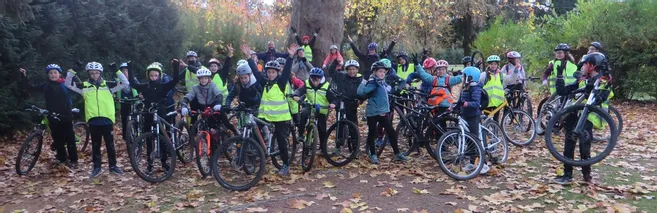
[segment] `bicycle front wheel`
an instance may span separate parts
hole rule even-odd
[[[537,133],[536,130],[536,124],[534,120],[529,113],[521,110],[512,110],[504,114],[502,121],[502,129],[506,140],[517,146],[525,146],[531,144],[535,138]]]
[[[40,155],[43,142],[43,137],[41,132],[32,132],[26,139],[21,146],[21,147],[16,158],[15,168],[18,175],[25,175],[29,173],[34,167]]]
[[[311,124],[311,129],[310,127],[311,134],[307,134],[307,138],[306,139],[302,145],[302,149],[301,164],[303,171],[306,172],[311,171],[312,167],[316,153],[317,148],[317,144],[319,144],[319,135],[317,127],[313,124]]]
[[[189,128],[187,124],[184,120],[181,120],[176,123],[175,128],[179,130],[170,130],[175,132],[176,142],[177,140],[176,149],[176,153],[179,159],[183,164],[187,164],[193,161],[195,157],[194,145],[191,142],[190,137],[190,133]]]
[[[73,130],[75,134],[76,144],[77,147],[79,152],[85,152],[90,140],[90,132],[87,123],[83,122],[76,122],[73,126]]]
[[[439,140],[439,145],[435,152],[438,159],[439,166],[444,173],[456,180],[468,180],[478,176],[485,162],[484,149],[477,137],[468,132],[461,136],[461,130],[452,130],[443,134],[443,135]]]
[[[196,142],[196,163],[202,178],[204,178],[212,174],[211,168],[211,160],[212,154],[211,156],[212,151],[210,146],[211,140],[210,135],[205,131],[200,131],[197,135],[194,141]]]
[[[356,124],[348,120],[340,120],[332,125],[328,130],[328,138],[325,143],[321,143],[321,150],[328,163],[336,167],[340,167],[348,164],[356,158],[359,152],[359,147],[360,133]]]
[[[143,134],[135,140],[135,142],[131,147],[129,151],[131,166],[140,178],[152,183],[158,183],[168,180],[173,175],[176,165],[176,158],[175,149],[169,140],[163,135],[156,137],[153,133],[149,132]],[[156,143],[159,143],[159,149],[156,149]]]
[[[617,128],[617,132],[619,135],[622,131],[623,127],[623,121],[622,116],[618,110],[614,107],[610,105],[608,108],[609,113],[616,124]],[[608,136],[602,135],[598,133],[593,135],[593,142],[597,143],[598,142],[602,142],[607,141],[611,138]],[[611,126],[607,125],[603,125],[606,127],[604,128],[608,128]]]
[[[484,148],[487,154],[488,160],[493,164],[501,164],[505,163],[508,158],[508,151],[509,153],[508,143],[505,138],[502,129],[499,124],[492,119],[489,118],[484,121],[483,125],[485,129],[482,128],[485,134],[481,134],[486,137],[487,144]]]
[[[226,189],[238,191],[245,191],[256,185],[263,176],[265,169],[266,157],[261,145],[251,138],[236,136],[225,141],[216,149],[212,155],[211,164],[213,175],[219,184]]]
[[[546,145],[550,153],[558,160],[566,164],[577,166],[588,166],[599,162],[606,158],[613,150],[617,142],[618,130],[615,123],[610,115],[601,108],[592,106],[588,107],[587,117],[582,126],[580,132],[576,131],[579,118],[583,113],[586,106],[581,104],[570,106],[565,108],[549,121],[546,131],[545,137]],[[592,135],[605,135],[610,140],[597,143],[591,143],[593,139]],[[600,122],[598,128],[590,120],[597,120]],[[579,159],[575,158],[574,153],[580,153]],[[610,126],[606,129],[604,125]],[[557,142],[564,141],[563,143]]]

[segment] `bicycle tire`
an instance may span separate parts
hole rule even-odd
[[[460,137],[461,131],[459,130],[451,130],[444,133],[439,140],[439,145],[435,151],[438,158],[438,163],[442,171],[446,174],[453,179],[462,181],[463,180],[468,180],[477,177],[483,167],[485,160],[484,150],[479,140],[476,139],[477,137],[468,132],[465,132],[465,138],[470,141],[468,145],[474,145],[477,150],[479,154],[475,158],[475,162],[478,162],[475,169],[472,174],[467,174],[463,176],[459,176],[458,173],[455,174],[448,169],[443,157],[443,155],[441,151],[443,146],[447,147],[446,142],[447,139],[454,136]],[[480,159],[477,161],[476,158]]]
[[[405,156],[409,156],[414,151],[418,151],[419,154],[420,143],[415,135],[415,130],[416,132],[418,127],[417,121],[419,121],[419,116],[412,114],[406,114],[400,121],[395,129],[399,139],[398,144],[401,146],[402,144],[407,145],[406,151],[401,147],[400,148]],[[406,138],[408,140],[405,144],[402,138]]]
[[[128,148],[129,149],[139,135],[140,134],[138,130],[137,123],[135,120],[129,120],[127,126],[128,128],[122,133],[125,135],[125,139],[126,145]]]
[[[445,116],[447,117],[443,117],[439,118],[439,122],[445,121],[447,125],[446,126],[445,132],[441,132],[441,134],[443,134],[448,131],[452,130],[456,130],[459,128],[449,128],[450,124],[458,125],[458,119],[450,116]],[[426,144],[425,142],[425,147],[427,151],[434,160],[437,160],[438,158],[435,151],[438,147],[438,140],[437,138],[436,141],[435,145],[434,145],[432,140],[429,140]],[[441,130],[437,130],[435,131],[439,131]]]
[[[517,146],[526,146],[532,143],[534,140],[537,134],[536,128],[536,124],[534,120],[531,115],[526,112],[522,110],[513,109],[509,113],[505,113],[501,121],[502,125],[501,126],[506,140],[511,143]],[[506,127],[507,123],[506,124],[507,117],[517,114],[522,114],[521,117],[526,117],[528,124],[528,128],[530,127],[534,128],[530,131],[532,132],[531,136],[527,139],[522,141],[512,139],[505,127]],[[513,122],[517,122],[516,116],[509,118],[509,120],[513,120]],[[529,132],[529,130],[525,130],[523,131]]]
[[[321,144],[321,149],[322,153],[325,157],[328,163],[334,166],[339,167],[345,166],[355,159],[358,155],[360,150],[360,132],[356,124],[348,120],[344,119],[337,122],[330,126],[327,132],[327,135],[331,135],[332,131],[336,131],[336,137],[334,141],[336,144],[338,140],[346,140],[345,143],[348,144],[347,149],[349,149],[351,154],[341,162],[334,160],[329,153],[328,146],[329,140]],[[356,133],[356,136],[338,136],[337,129],[338,126],[342,127],[342,134],[350,135],[353,129]]]
[[[170,161],[169,170],[166,170],[164,176],[159,178],[155,178],[151,177],[139,168],[139,163],[136,156],[141,153],[136,153],[136,149],[141,151],[142,144],[144,146],[142,150],[146,150],[146,143],[148,143],[147,139],[154,136],[152,132],[148,132],[139,136],[135,141],[136,142],[129,151],[131,166],[138,176],[144,180],[151,183],[159,183],[168,180],[172,176],[175,171],[176,165],[176,156],[175,149],[170,141],[163,134],[160,138],[161,142],[165,147],[166,145],[167,153],[169,156]],[[154,160],[159,160],[158,158]]]
[[[521,108],[526,108],[522,110],[525,111],[531,116],[533,113],[533,109],[531,97],[530,98],[529,93],[524,93],[523,96],[525,96],[523,99],[525,103],[522,104]]]
[[[25,140],[21,146],[21,147],[16,158],[15,168],[18,175],[22,176],[28,174],[34,167],[40,156],[42,148],[43,142],[43,135],[39,132],[32,132]],[[32,142],[35,138],[37,139],[36,143],[37,143],[36,149],[33,153],[34,158],[31,162],[27,163],[27,169],[23,170],[22,168],[23,164],[22,161],[25,156],[24,156],[29,149]]]
[[[544,122],[544,119],[542,115],[546,109],[543,109],[544,106],[550,97],[545,97],[540,101],[537,109],[536,118],[537,126],[541,128],[536,130],[538,135],[543,135],[544,130],[546,125]]]
[[[86,147],[87,149],[90,139],[90,133],[89,128],[87,123],[83,122],[76,122],[73,126],[74,133],[76,138],[80,140],[81,148],[78,150],[81,152],[86,152]],[[76,132],[76,127],[82,127],[83,130],[84,128],[84,133],[79,135]],[[77,144],[76,142],[76,146],[78,146]]]
[[[308,137],[304,142],[302,146],[301,166],[304,172],[309,172],[312,168],[313,163],[315,158],[317,149],[317,145],[320,143],[318,129],[316,128],[318,127],[313,124],[311,124],[312,134],[312,138]],[[312,139],[311,143],[310,139]]]
[[[208,142],[207,139],[208,136],[206,132],[199,132],[195,138],[195,142],[196,148],[195,147],[196,156],[195,160],[200,173],[202,178],[206,178],[207,176],[212,175],[211,156],[212,151],[211,149],[210,153],[206,153],[209,148],[210,147],[207,147]],[[205,163],[203,162],[203,158],[207,158]]]
[[[488,147],[484,147],[488,159],[491,163],[496,164],[501,164],[505,163],[508,159],[509,148],[508,143],[505,137],[501,126],[496,122],[492,119],[486,119],[483,123],[484,127],[488,128],[491,132],[486,131],[491,135],[495,135],[496,138],[503,141],[500,141],[502,150],[502,157],[501,159],[490,153]],[[492,137],[487,137],[487,138],[490,143]],[[485,131],[482,127],[482,131]],[[497,131],[496,133],[495,128]]]
[[[599,155],[583,160],[576,160],[567,158],[557,150],[551,136],[554,126],[560,121],[562,117],[566,116],[571,113],[576,113],[585,108],[586,106],[582,104],[569,106],[558,112],[556,116],[551,119],[546,130],[545,139],[548,150],[556,159],[566,164],[577,166],[588,166],[599,162],[606,158],[613,150],[617,142],[618,130],[615,123],[609,114],[600,108],[595,106],[589,106],[589,114],[594,113],[601,116],[603,121],[610,125],[611,136],[605,149]]]
[[[239,191],[244,191],[248,190],[257,184],[263,176],[265,169],[266,158],[265,153],[261,145],[258,144],[254,139],[247,137],[236,136],[228,139],[218,147],[216,151],[212,154],[212,158],[211,163],[212,171],[216,181],[223,187],[230,190]],[[244,145],[243,143],[241,147],[252,147],[256,152],[260,160],[257,162],[255,162],[259,168],[253,179],[248,183],[244,185],[238,186],[228,183],[228,181],[220,175],[219,171],[222,170],[217,163],[217,161],[220,155],[226,155],[225,152],[227,152],[230,145],[236,141],[241,140],[245,143],[251,145]]]
[[[609,113],[611,116],[612,112],[614,116],[618,122],[616,122],[617,130],[618,128],[617,133],[619,134],[619,136],[623,129],[623,121],[622,116],[618,110],[614,107],[610,105],[608,107]],[[598,138],[594,136],[593,138],[593,142],[597,142],[606,141],[610,139],[608,138]]]
[[[192,162],[195,158],[194,153],[195,155],[195,148],[190,139],[190,133],[189,127],[185,121],[180,120],[176,123],[175,127],[181,131],[176,134],[172,134],[178,137],[176,141],[182,145],[180,148],[176,147],[176,153],[180,161],[184,164],[188,164]],[[174,129],[170,131],[175,131]],[[185,133],[185,129],[186,131],[188,133]]]

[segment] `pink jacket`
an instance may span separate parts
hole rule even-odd
[[[294,78],[291,80],[292,85],[292,89],[295,90],[297,89],[305,86],[305,83],[300,79],[296,77],[292,77]]]
[[[329,53],[329,54],[325,59],[322,67],[328,66],[333,60],[337,59],[339,63],[337,67],[336,66],[336,70],[340,70],[343,64],[344,64],[344,60],[340,52],[336,52],[336,54],[333,54]]]

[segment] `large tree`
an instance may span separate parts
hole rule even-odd
[[[320,65],[329,52],[330,45],[340,45],[343,39],[344,23],[344,15],[346,0],[292,0],[292,13],[290,26],[296,28],[300,36],[307,35],[312,36],[316,28],[321,28],[319,35],[313,47],[313,63],[315,66]],[[290,42],[296,42],[293,34],[290,34]]]

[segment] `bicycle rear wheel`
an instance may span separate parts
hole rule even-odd
[[[352,122],[348,120],[340,120],[332,125],[328,130],[328,138],[325,143],[321,144],[321,150],[328,163],[336,167],[340,167],[348,164],[356,158],[359,152],[359,147],[360,133],[358,127]],[[332,153],[328,153],[330,149]]]
[[[83,122],[76,122],[73,126],[73,130],[75,134],[76,144],[77,147],[79,152],[85,152],[90,140],[90,132],[87,123]]]
[[[129,120],[127,126],[128,128],[123,132],[127,148],[129,149],[130,147],[139,136],[140,134],[137,121],[133,120]]]
[[[312,132],[311,134],[307,134],[307,138],[306,139],[302,145],[302,150],[301,163],[302,169],[306,172],[311,171],[312,167],[316,153],[317,148],[317,144],[319,144],[320,143],[318,130],[316,126],[312,124],[311,123],[310,128]]]
[[[479,140],[475,136],[468,132],[466,132],[462,139],[460,130],[453,130],[445,133],[443,135],[439,140],[439,145],[436,150],[437,160],[442,171],[455,180],[468,180],[478,176],[485,162],[484,148],[482,146]],[[462,152],[459,152],[459,148],[461,148]]]
[[[133,169],[140,178],[152,183],[159,183],[168,180],[174,173],[176,165],[176,158],[175,149],[167,137],[163,135],[158,138],[151,132],[142,134],[140,137],[139,136],[129,150],[130,161]],[[155,143],[160,142],[159,150],[155,150]],[[155,168],[156,165],[160,168]]]
[[[15,168],[18,175],[25,175],[29,173],[34,167],[40,155],[43,143],[43,137],[41,132],[32,132],[26,139],[21,146],[21,147],[16,158]]]
[[[212,156],[211,153],[215,150],[211,150],[210,146],[211,140],[210,136],[207,131],[202,131],[197,134],[195,139],[196,151],[197,155],[196,156],[196,163],[202,178],[204,178],[212,174],[211,168],[211,160]]]
[[[245,191],[257,184],[264,174],[266,159],[265,153],[261,145],[251,138],[237,136],[224,141],[212,155],[211,164],[213,175],[219,184],[224,188],[237,191]]]
[[[290,128],[287,141],[288,141],[288,156],[289,160],[288,165],[291,165],[294,161],[297,150],[297,146],[299,143],[298,139],[296,135],[296,132],[294,128]],[[275,134],[272,138],[271,150],[270,155],[272,162],[272,163],[277,169],[281,169],[284,163],[281,158],[280,153],[279,145],[277,141]]]
[[[502,121],[502,129],[505,137],[507,141],[517,146],[525,146],[531,144],[535,138],[537,133],[536,130],[536,124],[530,114],[524,111],[514,109],[504,114]]]
[[[488,160],[493,164],[501,164],[505,163],[508,158],[508,151],[509,153],[508,143],[505,138],[501,126],[491,118],[484,120],[483,125],[486,129],[481,129],[486,133],[481,135],[486,136],[487,146],[483,148],[486,150]]]

